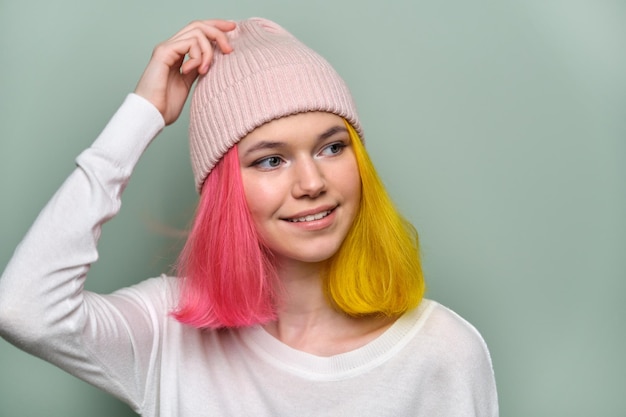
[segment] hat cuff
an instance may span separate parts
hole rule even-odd
[[[196,188],[200,192],[206,177],[224,154],[242,138],[256,128],[272,120],[298,113],[317,111],[333,113],[346,119],[362,137],[362,129],[358,121],[356,108],[349,90],[343,81],[331,67],[317,67],[308,63],[298,63],[270,67],[242,79],[219,92],[211,91],[209,87],[197,88],[193,100],[206,105],[191,105],[191,118],[197,122],[190,126],[189,133],[193,169]],[[206,81],[202,78],[199,83]]]

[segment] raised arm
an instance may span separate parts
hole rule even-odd
[[[232,22],[214,20],[193,22],[167,41],[157,46],[137,86],[135,94],[130,94],[94,143],[78,156],[76,168],[42,211],[18,247],[0,279],[0,335],[18,347],[51,362],[125,400],[137,409],[142,400],[144,382],[151,353],[158,342],[158,322],[148,300],[164,288],[154,283],[142,284],[143,294],[136,289],[122,290],[112,296],[101,296],[83,291],[84,280],[91,264],[98,259],[97,244],[103,224],[119,212],[121,195],[140,156],[164,125],[172,123],[178,118],[195,78],[208,71],[215,44],[225,52],[231,51],[224,32],[235,28]]]

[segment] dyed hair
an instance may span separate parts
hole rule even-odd
[[[338,309],[352,316],[378,314],[393,316],[401,314],[417,306],[423,298],[425,287],[419,254],[418,236],[414,227],[399,214],[391,200],[366,151],[357,133],[350,124],[346,122],[361,178],[362,188],[360,207],[351,229],[337,253],[327,262],[324,277],[324,290],[328,299],[335,304]]]
[[[200,328],[238,327],[268,322],[276,318],[276,312],[280,307],[280,287],[270,251],[262,244],[247,206],[241,176],[236,145],[224,156],[207,177],[189,236],[178,261],[177,272],[182,278],[179,305],[173,315],[179,321]],[[346,122],[353,147],[362,183],[360,206],[353,224],[340,249],[326,263],[323,275],[323,289],[331,305],[347,314],[355,317],[376,314],[391,316],[399,315],[417,306],[422,299],[425,289],[419,256],[417,232],[396,210],[355,130]]]
[[[178,321],[200,328],[215,328],[244,326],[267,322],[275,319],[275,308],[277,281],[270,254],[261,243],[247,206],[241,178],[237,148],[233,146],[206,177],[190,234],[178,260],[177,273],[182,279],[179,304],[173,315]]]

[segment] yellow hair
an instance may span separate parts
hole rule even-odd
[[[390,316],[397,316],[417,306],[423,298],[425,287],[419,254],[418,237],[416,229],[397,212],[356,131],[346,122],[361,177],[362,187],[361,204],[353,225],[345,240],[337,253],[327,262],[324,283],[325,294],[337,308],[352,316],[379,314]]]

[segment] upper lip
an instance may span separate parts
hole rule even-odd
[[[281,219],[286,220],[295,219],[304,217],[328,211],[331,211],[335,209],[338,205],[323,205],[325,206],[320,206],[316,208],[306,210],[296,213],[295,214],[288,217],[284,217]]]

